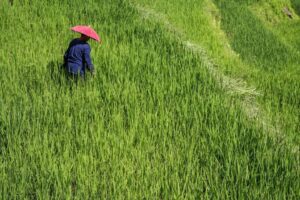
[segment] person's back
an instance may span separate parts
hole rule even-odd
[[[87,41],[88,40],[84,35],[79,38],[73,39],[70,43],[68,48],[64,55],[64,64],[68,73],[72,75],[78,75],[80,74],[81,76],[85,75],[86,66],[93,74],[94,68],[91,60],[90,53],[91,49]]]

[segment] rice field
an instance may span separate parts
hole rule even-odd
[[[0,199],[300,199],[300,156],[299,152],[300,136],[299,109],[300,101],[299,44],[299,4],[294,0],[267,1],[175,0],[171,1],[161,0],[84,0],[56,0],[50,1],[26,0],[0,1],[0,68],[2,72],[0,78]],[[63,54],[70,40],[78,35],[70,31],[70,27],[79,24],[89,24],[97,31],[103,40],[103,45],[90,40],[96,73],[94,77],[90,76],[76,85],[67,79],[61,68]],[[281,11],[282,6],[287,6],[293,14],[293,20],[287,19]]]

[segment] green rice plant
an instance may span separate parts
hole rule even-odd
[[[295,0],[291,0],[292,5],[295,10],[299,16],[300,13],[300,5],[299,1]]]
[[[223,1],[210,1],[206,0],[200,1],[188,1],[185,3],[178,1],[167,3],[163,1],[145,1],[135,1],[135,2],[163,14],[165,19],[169,21],[173,27],[181,34],[183,34],[182,40],[189,40],[193,43],[202,46],[206,51],[218,70],[222,71],[235,79],[242,79],[246,81],[248,85],[254,86],[262,95],[257,98],[263,110],[259,115],[267,115],[266,118],[272,119],[272,123],[280,126],[274,129],[280,130],[282,125],[285,135],[298,145],[299,139],[296,133],[299,132],[298,124],[299,106],[299,88],[298,84],[299,76],[299,54],[297,50],[297,28],[298,18],[294,15],[294,20],[290,20],[282,11],[282,7],[290,5],[289,1],[266,1],[262,2],[250,1],[233,1],[229,2]],[[269,26],[264,19],[269,12],[279,25],[273,23]],[[257,107],[255,102],[250,103],[246,102],[245,109],[249,112],[257,112],[251,111],[252,107]]]
[[[242,198],[272,199],[299,198],[299,154],[294,152],[294,146],[270,135],[259,126],[259,119],[249,120],[243,109],[243,96],[228,94],[219,84],[207,66],[206,58],[190,49],[163,25],[153,20],[143,19],[137,9],[128,1],[109,0],[105,1],[87,0],[82,7],[82,1],[56,1],[20,0],[14,2],[13,6],[7,3],[0,4],[1,18],[0,24],[1,42],[6,44],[0,50],[1,85],[0,96],[0,199],[7,199],[197,199],[221,198],[223,199]],[[94,78],[90,77],[76,85],[70,83],[60,69],[63,53],[70,39],[77,36],[68,29],[75,24],[90,24],[99,32],[103,39],[103,45],[91,42],[93,60],[98,74]]]

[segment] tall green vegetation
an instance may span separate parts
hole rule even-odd
[[[265,28],[261,21],[257,19],[247,6],[243,5],[239,1],[235,2],[235,1],[230,2],[216,1],[216,4],[219,8],[221,15],[223,30],[227,32],[227,35],[233,49],[240,54],[241,58],[248,63],[255,66],[260,67],[266,70],[278,71],[278,69],[286,68],[295,64],[299,64],[300,58],[298,54],[283,43],[269,30]]]
[[[251,12],[248,6],[255,4],[257,1],[248,1],[243,4],[239,1],[226,2],[215,0],[216,4],[219,8],[221,15],[221,28],[225,31],[233,49],[240,55],[242,60],[254,68],[259,69],[253,75],[250,82],[255,82],[258,88],[263,91],[263,95],[260,101],[269,112],[270,117],[275,118],[275,123],[281,124],[287,135],[291,136],[296,143],[299,144],[299,137],[296,133],[300,132],[299,125],[299,113],[300,105],[299,98],[300,94],[299,69],[300,56],[299,52],[283,39],[279,36],[273,30],[269,28]],[[277,3],[271,3],[271,8],[281,11],[282,7],[278,6],[276,8]],[[293,32],[293,27],[289,27],[288,31]]]
[[[296,0],[291,0],[292,5],[295,10],[298,14],[299,16],[300,14],[300,2]]]
[[[300,40],[297,36],[297,24],[299,24],[299,19],[292,10],[290,2],[285,0],[277,1],[224,1],[218,0],[212,1],[208,0],[198,1],[190,0],[185,3],[179,0],[171,3],[166,3],[163,1],[155,1],[141,0],[135,2],[164,14],[169,22],[185,35],[184,40],[190,40],[206,49],[208,54],[216,65],[217,68],[235,78],[246,80],[249,85],[256,87],[261,94],[257,99],[262,107],[264,112],[278,130],[282,128],[289,140],[298,146],[300,140],[297,132],[299,132],[299,102],[300,98],[299,83],[299,59],[300,61],[298,46]],[[283,12],[282,9],[287,6],[294,13],[294,19],[290,20]],[[278,21],[276,26],[273,22],[267,24],[262,18]]]
[[[0,4],[0,34],[6,37],[0,37],[1,44],[5,44],[0,49],[1,86],[0,93],[0,199],[7,199],[106,199],[196,199],[217,198],[221,199],[244,198],[273,199],[300,198],[299,154],[295,153],[295,146],[281,141],[279,137],[274,137],[259,126],[259,119],[249,120],[244,111],[241,97],[228,94],[217,82],[207,68],[205,59],[189,49],[160,23],[150,20],[143,20],[137,10],[129,1],[109,0],[103,1],[89,0],[83,1],[53,1],[14,1],[13,7],[6,1]],[[103,46],[91,41],[93,59],[97,72],[95,78],[89,77],[76,85],[67,79],[60,67],[63,53],[70,39],[77,35],[70,32],[68,28],[77,24],[90,24],[99,32],[103,39]]]

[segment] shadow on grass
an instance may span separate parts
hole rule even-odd
[[[65,86],[70,87],[71,90],[74,86],[82,85],[86,80],[84,76],[76,75],[72,75],[67,72],[64,66],[61,62],[57,61],[51,61],[47,64],[48,76],[51,82],[55,85],[59,87],[65,87]]]
[[[50,61],[47,65],[48,74],[51,81],[56,84],[60,86],[62,86],[66,84],[68,79],[68,76],[64,67],[62,63],[58,61]]]
[[[300,15],[300,1],[298,0],[291,0],[291,3],[293,8],[298,15]]]
[[[6,126],[4,121],[1,121],[1,118],[0,121],[0,156],[3,155],[3,154],[6,150],[8,147],[8,141],[7,130],[7,126]]]

